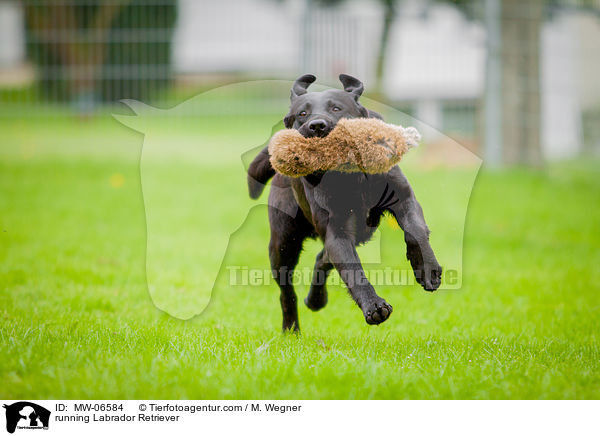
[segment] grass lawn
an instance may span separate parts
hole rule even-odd
[[[556,164],[535,172],[518,169],[479,173],[471,198],[465,231],[463,289],[428,294],[416,285],[378,287],[378,291],[395,307],[391,318],[379,327],[366,326],[360,311],[340,287],[330,287],[329,306],[315,314],[300,306],[301,337],[281,334],[278,292],[275,286],[228,286],[221,273],[206,312],[185,322],[171,317],[153,305],[145,282],[146,220],[140,182],[139,159],[142,136],[107,118],[84,121],[0,119],[0,355],[0,398],[133,398],[268,399],[567,399],[600,398],[600,287],[596,281],[600,259],[600,162],[591,160]],[[213,184],[224,193],[208,214],[222,214],[223,223],[240,222],[254,204],[247,197],[242,165],[217,147],[206,162],[190,162],[174,170],[172,162],[155,160],[156,168],[168,171],[188,171],[190,182]],[[236,236],[228,256],[228,263],[268,268],[266,207],[257,206]],[[444,219],[436,214],[437,197],[425,186],[440,177],[459,181],[462,170],[411,170],[407,172],[423,204],[443,252]],[[385,225],[383,236],[399,264],[406,265],[401,232]],[[248,132],[233,131],[223,142],[243,143]],[[309,244],[301,264],[309,267],[318,244]],[[212,259],[209,250],[207,262],[198,262],[197,268],[219,268],[221,259]],[[165,140],[177,142],[178,129],[165,133]],[[189,232],[203,231],[203,222],[190,223]],[[195,262],[182,254],[168,262]],[[257,115],[246,120],[249,129],[256,124]],[[303,285],[297,290],[302,300],[308,290]]]

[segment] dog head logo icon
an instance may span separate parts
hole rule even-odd
[[[14,433],[17,428],[22,429],[48,429],[50,416],[51,412],[45,408],[34,403],[23,401],[21,402],[17,402],[10,405],[2,405],[6,410],[6,428],[9,433]]]

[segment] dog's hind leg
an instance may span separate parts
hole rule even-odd
[[[272,273],[281,291],[280,299],[283,317],[283,330],[299,331],[299,324],[297,308],[297,299],[293,284],[293,274],[299,258],[304,239],[312,234],[312,227],[297,206],[293,213],[289,206],[295,200],[291,189],[285,180],[276,176],[270,193],[269,204],[269,217],[271,232],[271,237],[269,245],[269,251]]]
[[[328,258],[324,248],[317,256],[313,272],[311,287],[308,295],[304,301],[307,307],[315,312],[326,306],[328,298],[326,287],[327,278],[330,272],[333,268],[333,264],[328,259]]]
[[[299,331],[299,324],[297,308],[297,298],[293,284],[293,274],[299,258],[304,238],[293,234],[289,232],[293,227],[291,222],[281,229],[272,229],[269,251],[272,273],[275,280],[281,291],[280,299],[283,318],[283,322],[282,326],[284,331],[291,330],[295,332]],[[278,217],[284,221],[293,221],[289,216],[285,215]]]

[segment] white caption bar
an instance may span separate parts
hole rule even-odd
[[[462,435],[577,434],[600,434],[600,425],[597,419],[599,401],[262,401],[190,401],[89,401],[3,400],[4,412],[0,421],[3,428],[0,433],[7,431],[19,436],[36,435],[97,435],[135,433],[144,435],[165,434],[251,434],[272,435],[343,434],[369,434],[446,435],[458,434]]]

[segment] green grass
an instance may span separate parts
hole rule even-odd
[[[599,348],[600,290],[596,280],[600,258],[600,175],[598,161],[561,163],[536,172],[518,169],[479,173],[471,198],[465,233],[463,289],[428,294],[416,285],[377,288],[395,308],[390,320],[378,327],[369,327],[342,288],[332,287],[328,307],[315,314],[300,306],[301,337],[281,335],[278,292],[275,286],[228,286],[222,273],[206,312],[186,322],[171,317],[153,306],[146,285],[145,261],[146,225],[138,162],[142,136],[109,119],[82,120],[0,121],[0,325],[0,398],[152,398],[435,399],[600,398],[600,352]],[[211,228],[217,233],[244,219],[253,204],[247,197],[242,165],[217,146],[208,163],[190,162],[184,165],[158,159],[155,168],[174,174],[187,171],[200,184],[215,180],[223,190],[221,203],[214,204],[215,212],[223,214],[223,228]],[[265,206],[258,206],[234,238],[226,261],[230,263],[267,268],[268,227]],[[444,223],[434,191],[425,189],[441,179],[460,183],[464,170],[412,170],[408,173],[432,223],[434,247],[444,252]],[[203,133],[216,142],[244,144],[249,135],[242,128],[223,139],[198,126],[163,134],[166,142],[186,141]],[[400,265],[406,265],[401,232],[384,225],[385,247]],[[260,138],[269,122],[258,115],[241,121]],[[318,244],[309,244],[301,264],[309,267]],[[220,259],[211,259],[197,268],[219,268]],[[189,232],[203,231],[202,222],[190,224]],[[183,256],[173,256],[173,264],[191,262]],[[297,291],[303,299],[307,287],[301,286]],[[246,150],[261,143],[249,141]],[[214,123],[227,126],[227,118]]]

